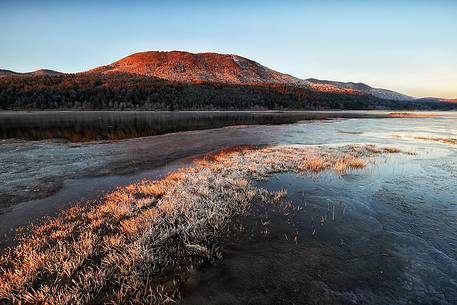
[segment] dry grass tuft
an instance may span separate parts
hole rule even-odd
[[[218,237],[227,229],[233,217],[247,212],[254,200],[275,204],[287,196],[287,190],[271,193],[255,187],[252,180],[263,179],[276,172],[310,172],[317,173],[324,170],[333,170],[340,173],[365,167],[371,155],[386,152],[398,152],[394,149],[352,145],[336,149],[281,146],[258,148],[247,147],[225,150],[196,161],[192,167],[179,170],[160,180],[146,181],[120,188],[105,196],[96,204],[71,208],[59,216],[31,229],[31,233],[22,237],[16,247],[8,250],[0,259],[0,303],[11,304],[150,304],[171,303],[179,298],[179,288],[186,279],[188,271],[204,263],[220,259],[221,253],[217,246]]]
[[[401,151],[401,150],[395,147],[384,147],[383,150],[383,152],[388,153],[400,153]]]
[[[457,138],[448,138],[434,137],[430,137],[418,136],[413,138],[426,141],[431,141],[443,143],[448,144],[457,145]]]
[[[316,173],[320,172],[330,167],[331,165],[328,161],[321,157],[313,156],[311,158],[305,159],[298,165],[298,169],[301,171],[308,171]]]
[[[388,117],[395,118],[424,118],[437,117],[442,116],[438,114],[424,113],[405,112],[393,112],[395,113],[390,113],[389,112]]]
[[[334,165],[335,170],[339,172],[345,172],[350,169],[360,169],[366,167],[367,163],[364,159],[352,156],[345,156],[345,157],[337,159]]]
[[[364,133],[360,131],[352,131],[342,130],[338,130],[338,133],[345,134],[360,135]]]

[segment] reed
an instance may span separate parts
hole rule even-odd
[[[430,118],[443,116],[439,114],[426,113],[412,112],[394,112],[388,114],[388,117],[393,118]]]
[[[438,142],[448,144],[457,145],[457,138],[450,138],[436,137],[432,137],[418,136],[413,138],[420,140]]]
[[[277,172],[317,173],[324,170],[332,170],[338,173],[365,167],[373,154],[395,151],[371,146],[351,146],[337,148],[312,148],[299,146],[243,147],[222,151],[195,161],[193,165],[179,170],[159,180],[146,181],[119,188],[92,204],[78,205],[43,223],[30,228],[29,233],[20,237],[17,246],[7,250],[0,260],[0,304],[152,304],[171,303],[180,298],[180,288],[191,270],[203,264],[219,260],[223,256],[218,246],[218,239],[227,230],[234,216],[246,214],[255,200],[269,204],[277,204],[287,196],[287,190],[272,193],[254,186],[253,180],[264,179]]]

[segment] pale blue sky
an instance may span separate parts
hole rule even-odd
[[[8,1],[0,0],[0,68],[23,72],[43,68],[53,69],[65,72],[77,72],[112,62],[134,52],[150,50],[183,50],[195,52],[206,51],[236,54],[250,58],[276,70],[302,78],[315,78],[345,81],[361,81],[373,86],[386,88],[417,96],[457,97],[457,1],[334,1],[142,1],[24,1],[20,0]]]

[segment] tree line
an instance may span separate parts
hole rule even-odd
[[[279,84],[257,85],[235,85],[208,83],[191,84],[168,81],[150,77],[131,74],[96,74],[83,73],[77,74],[30,76],[12,76],[0,78],[0,109],[5,110],[165,110],[170,111],[179,110],[295,110],[356,109],[440,109],[447,108],[446,104],[434,103],[399,102],[380,99],[370,95],[360,95],[319,92],[297,87]]]

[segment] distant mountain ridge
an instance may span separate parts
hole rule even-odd
[[[50,75],[61,75],[65,73],[47,69],[40,69],[35,71],[22,73],[9,70],[1,69],[0,70],[0,77],[7,76],[31,76]]]
[[[425,98],[420,98],[416,99],[416,101],[425,102],[433,102],[450,103],[457,103],[457,98],[445,98],[427,97],[423,97]]]
[[[305,80],[308,86],[315,90],[322,91],[335,92],[348,90],[350,92],[361,92],[372,95],[379,98],[391,100],[404,101],[411,101],[416,99],[410,96],[406,95],[390,90],[370,87],[369,85],[362,83],[346,82],[342,82],[323,80],[314,79],[310,78]]]

